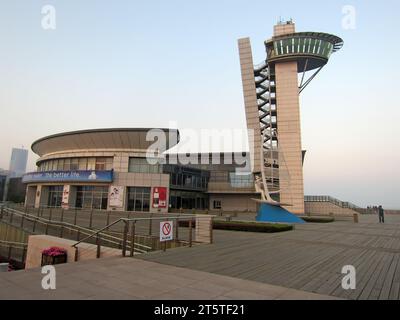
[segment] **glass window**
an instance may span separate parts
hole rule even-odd
[[[70,170],[75,171],[73,170],[78,170],[79,168],[79,160],[78,158],[75,158],[71,159],[71,166]]]
[[[51,207],[61,207],[63,191],[63,186],[61,185],[59,186],[49,186],[48,189],[49,193],[48,194],[48,206]]]
[[[78,169],[81,170],[87,170],[87,158],[79,158],[78,161]]]
[[[245,174],[247,175],[241,174],[236,174],[236,172],[230,172],[229,175],[230,183],[233,188],[246,188],[253,187],[254,185],[254,181],[253,174]]]
[[[94,158],[88,158],[87,161],[88,161],[87,164],[87,170],[97,170],[95,169],[96,167],[96,158],[92,157]]]
[[[105,170],[112,170],[113,168],[113,159],[112,157],[108,157],[107,159],[106,157],[106,166]]]
[[[214,200],[213,203],[213,208],[216,209],[221,209],[221,201],[219,200]]]
[[[78,208],[93,209],[106,210],[108,202],[108,186],[78,186],[77,189],[76,201],[75,206]]]
[[[300,38],[294,38],[293,40],[294,44],[294,48],[293,52],[298,53],[300,52]]]
[[[128,187],[128,198],[127,210],[129,211],[133,211],[148,212],[150,208],[150,188],[148,187]]]
[[[161,173],[162,171],[162,165],[158,163],[156,164],[152,164],[147,161],[147,158],[139,158],[131,157],[133,158],[129,158],[129,162],[128,169],[129,172],[146,173]]]
[[[64,159],[58,159],[57,164],[57,170],[62,171],[64,170]]]
[[[62,170],[66,171],[70,171],[71,169],[71,158],[68,158],[64,159],[64,164],[63,168],[65,168]]]
[[[105,170],[106,166],[106,158],[96,158],[95,170],[101,171]]]

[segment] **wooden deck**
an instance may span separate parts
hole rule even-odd
[[[202,245],[191,248],[182,248],[140,256],[142,259],[224,275],[306,291],[350,299],[400,299],[400,216],[387,215],[385,224],[378,224],[376,216],[361,216],[359,224],[344,221],[325,224],[308,224],[296,227],[294,231],[276,234],[263,234],[240,232],[214,231],[215,244],[211,245]],[[347,291],[341,288],[342,275],[341,270],[344,265],[352,265],[356,267],[357,289]]]

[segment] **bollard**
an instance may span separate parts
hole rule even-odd
[[[126,252],[127,236],[128,235],[129,223],[125,221],[123,222],[125,223],[123,236],[122,251],[122,256],[124,257],[126,256]]]
[[[210,244],[214,243],[213,242],[213,219],[211,216],[210,223],[210,227],[209,225],[210,231]]]
[[[33,226],[33,228],[32,232],[35,233],[36,226],[37,220],[38,219],[34,219]]]
[[[176,218],[176,225],[175,229],[176,227],[175,232],[176,232],[175,237],[176,241],[178,241],[179,233],[179,218]]]
[[[93,214],[93,209],[91,209],[90,213],[89,226],[90,230],[92,228],[92,224]]]
[[[192,219],[190,219],[189,222],[189,247],[192,247]]]
[[[354,223],[358,223],[359,221],[359,217],[357,213],[354,213],[353,216]]]
[[[151,236],[152,232],[152,225],[153,219],[152,221],[153,216],[152,212],[150,215],[149,224],[149,236]]]
[[[97,234],[96,241],[97,249],[96,254],[96,258],[100,258],[101,247],[100,242],[100,236],[98,232]]]
[[[134,221],[132,222],[131,231],[131,244],[130,253],[130,257],[133,257],[134,255],[135,239],[135,227],[136,221]]]
[[[77,262],[78,260],[78,247],[75,247],[75,254],[74,261]]]
[[[77,223],[77,208],[75,208],[74,219],[74,225],[78,224]]]

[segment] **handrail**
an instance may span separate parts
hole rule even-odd
[[[76,247],[79,244],[92,237],[93,236],[98,234],[106,229],[107,229],[121,221],[122,218],[120,218],[118,219],[112,223],[101,229],[96,231],[93,233],[89,235],[85,238],[72,245],[72,247]]]
[[[109,228],[114,225],[122,221],[125,223],[122,246],[122,254],[125,258],[127,248],[128,238],[128,231],[130,223],[133,222],[131,226],[131,230],[130,237],[131,237],[130,244],[130,256],[133,256],[135,251],[146,252],[135,247],[137,246],[146,248],[151,250],[152,248],[141,244],[135,243],[135,228],[136,222],[141,221],[150,221],[150,225],[154,220],[174,220],[182,219],[180,220],[189,219],[189,226],[190,229],[189,234],[189,246],[192,247],[192,238],[191,234],[192,222],[196,217],[196,215],[185,214],[187,215],[171,216],[150,217],[146,218],[120,218],[108,225],[101,229],[96,231],[89,235],[85,238],[79,241],[72,245],[76,250],[75,257],[76,262],[78,259],[78,245],[83,242],[93,237],[96,237],[97,247],[97,257],[100,258],[100,245],[98,237],[99,233],[104,230]]]
[[[0,240],[0,244],[16,245],[22,246],[26,247],[28,245],[27,243],[17,242],[8,241],[4,240]]]
[[[38,207],[33,206],[35,205],[29,205],[24,208],[33,209],[51,209],[66,210],[75,211],[73,210],[87,212],[93,211],[94,212],[98,211],[102,213],[107,212],[116,214],[120,213],[133,214],[141,214],[148,213],[150,212],[137,211],[117,210],[111,210],[101,209],[89,208],[73,207],[71,206],[67,208],[69,209],[64,209],[60,206],[55,206],[41,205]],[[165,215],[165,216],[169,214],[175,214],[179,212],[160,213],[159,214]],[[189,214],[181,213],[183,214],[181,215],[191,215]],[[152,214],[157,214],[159,213],[157,212],[156,212]],[[19,205],[13,204],[17,206]],[[177,211],[180,209],[176,209]],[[9,208],[11,208],[10,205]]]
[[[186,214],[184,217],[180,216],[173,217],[167,216],[163,217],[159,217],[139,218],[120,218],[108,225],[103,228],[92,233],[92,234],[72,245],[74,247],[79,244],[92,237],[96,235],[102,231],[107,229],[121,221],[128,222],[134,221],[153,220],[177,219],[187,218],[185,217],[195,218],[196,216],[197,215]],[[144,247],[151,249],[152,248],[141,244],[134,244]]]
[[[29,221],[29,219],[34,220],[50,225],[64,226],[68,229],[72,229],[72,230],[76,229],[85,234],[90,234],[94,230],[77,225],[76,225],[61,221],[50,220],[25,213],[11,208],[7,207],[3,209],[6,210],[10,210],[14,212],[12,213],[22,217],[26,217]],[[104,234],[101,236],[106,238],[102,240],[108,241],[107,242],[115,244],[119,244],[121,240],[121,239],[108,234]]]
[[[330,196],[304,196],[304,201],[307,202],[329,202],[337,205],[343,208],[358,209],[360,209],[361,208],[349,202],[342,201]]]
[[[32,214],[22,210],[15,209],[8,206],[2,208],[1,212],[11,216],[8,222],[12,224],[12,219],[13,215],[21,218],[21,227],[22,229],[24,219],[34,224],[32,229],[34,233],[36,223],[44,224],[46,228],[46,235],[49,226],[56,226],[61,228],[61,237],[63,237],[62,228],[78,233],[76,242],[71,245],[75,250],[75,260],[76,262],[83,253],[78,254],[78,250],[85,252],[89,249],[85,247],[78,247],[78,245],[90,239],[94,239],[97,246],[97,252],[96,257],[99,258],[101,254],[101,243],[104,241],[113,245],[107,247],[122,249],[122,255],[125,256],[128,249],[131,257],[135,254],[146,253],[152,250],[154,245],[155,247],[165,251],[167,247],[166,242],[154,243],[156,237],[151,233],[153,222],[162,220],[171,221],[175,220],[177,224],[177,228],[174,232],[177,242],[183,244],[187,244],[191,247],[193,242],[192,235],[194,223],[199,215],[187,213],[171,213],[167,214],[159,213],[154,213],[149,217],[137,216],[139,217],[121,217],[98,230],[94,230],[90,225],[89,229],[75,223],[64,222],[61,214],[61,220],[51,220],[51,213],[49,219],[45,218],[39,216],[39,210],[37,215]],[[178,239],[178,221],[189,221],[189,240],[185,239]],[[148,228],[149,233],[142,234],[142,224],[138,225],[139,234],[136,230],[136,222],[150,221]],[[125,225],[122,232],[119,227],[113,230],[108,230],[122,221]],[[2,213],[1,218],[7,223],[8,219],[3,219],[4,215]],[[149,245],[141,244],[143,239],[145,244],[149,241]],[[80,239],[79,235],[81,232],[84,238]],[[136,242],[137,238],[140,241]],[[116,236],[111,235],[116,234]]]

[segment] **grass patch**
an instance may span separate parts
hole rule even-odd
[[[330,223],[335,221],[336,220],[332,217],[301,217],[305,222],[310,223]]]
[[[285,224],[275,224],[254,222],[240,221],[227,221],[213,220],[213,229],[218,230],[240,231],[245,232],[273,233],[289,231],[293,230],[293,226]],[[188,221],[179,221],[179,227],[188,227],[189,223]],[[195,227],[195,223],[192,223],[192,227]]]

